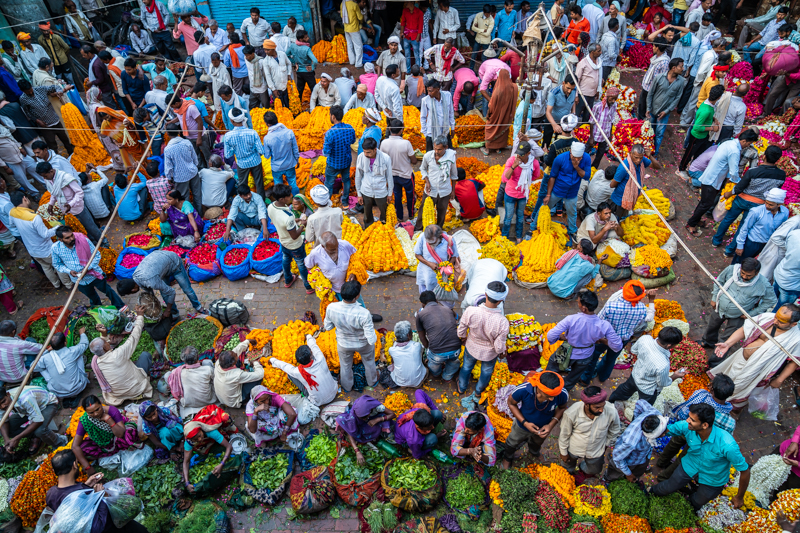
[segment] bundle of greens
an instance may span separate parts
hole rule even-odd
[[[96,329],[97,321],[94,317],[89,314],[87,314],[77,320],[71,329],[74,333],[72,346],[77,345],[80,337],[78,333],[81,328],[85,328],[86,329],[85,333],[89,342],[101,336],[101,333]],[[87,346],[84,355],[91,357],[92,355]]]
[[[638,485],[632,483],[625,479],[620,479],[609,484],[607,488],[611,496],[612,506],[612,512],[616,514],[635,516],[646,519],[648,518],[648,500],[647,496]]]
[[[32,458],[29,457],[15,463],[0,463],[0,478],[9,479],[17,477],[37,468],[39,464]],[[18,445],[17,450],[23,450],[27,449]],[[2,443],[2,438],[0,438],[0,443]]]
[[[330,465],[336,455],[336,442],[333,438],[326,434],[319,434],[314,437],[305,451],[306,458],[312,463],[317,466],[326,466]]]
[[[176,533],[214,533],[216,530],[216,525],[215,518],[216,510],[213,504],[206,502],[196,504],[187,514],[184,518],[179,521],[173,532]]]
[[[477,477],[466,472],[462,472],[458,477],[449,481],[447,487],[445,498],[452,508],[460,510],[466,509],[474,505],[480,505],[484,503],[486,495],[484,486]]]
[[[366,464],[362,466],[358,464],[355,453],[352,448],[348,448],[338,459],[335,469],[336,482],[343,485],[348,485],[350,482],[363,483],[382,470],[384,459],[380,452],[371,447],[365,447],[360,450],[364,456]]]
[[[182,481],[182,476],[175,468],[174,463],[166,463],[159,465],[147,466],[137,471],[131,476],[137,493],[143,501],[145,507],[143,512],[145,516],[154,515],[160,511],[173,499],[172,492]]]
[[[697,520],[691,504],[679,493],[674,493],[667,496],[661,497],[650,495],[649,502],[649,514],[648,518],[653,530],[662,530],[668,528],[678,529],[677,530],[695,527]]]
[[[142,353],[147,352],[154,356],[157,353],[154,341],[148,332],[143,330],[140,337],[139,341],[134,351],[131,356],[131,361],[136,362]]]
[[[142,526],[150,533],[172,533],[173,529],[173,523],[172,521],[173,517],[171,512],[165,510],[159,511],[153,514],[145,515],[145,518],[141,522]]]
[[[514,469],[496,471],[493,474],[493,480],[497,482],[500,487],[500,498],[502,499],[504,512],[501,521],[501,528],[504,533],[522,533],[524,514],[540,514],[535,498],[540,482],[527,474]]]
[[[388,503],[382,503],[375,499],[363,512],[363,516],[369,527],[372,533],[380,533],[384,531],[391,531],[397,526],[397,508]]]
[[[200,354],[213,347],[213,343],[219,332],[218,326],[212,322],[203,318],[195,318],[183,321],[173,327],[169,334],[167,350],[167,357],[173,362],[179,362],[181,353],[186,346],[194,346]]]
[[[42,318],[38,319],[32,323],[29,329],[29,336],[35,339],[36,343],[43,344],[47,337],[51,329],[48,323],[46,318]]]
[[[404,488],[410,490],[427,490],[435,485],[437,473],[425,463],[414,459],[403,460],[395,461],[389,469],[389,486],[396,488]]]
[[[271,491],[277,489],[286,477],[289,465],[287,454],[279,453],[268,458],[258,458],[251,463],[249,467],[249,471],[253,486],[259,489],[266,489]]]

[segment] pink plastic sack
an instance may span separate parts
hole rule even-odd
[[[765,52],[763,59],[763,71],[770,76],[777,75],[779,71],[792,72],[796,70],[800,65],[800,57],[797,52],[791,46],[780,46],[772,50]]]

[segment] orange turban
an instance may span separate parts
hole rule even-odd
[[[535,387],[539,388],[543,393],[551,397],[557,396],[562,392],[564,385],[564,380],[558,373],[546,370],[540,372],[528,374],[527,381],[529,382]],[[560,384],[556,387],[551,389],[541,383],[540,380],[541,376],[546,373],[553,374],[558,378]]]
[[[275,42],[271,40],[268,39],[263,42],[263,48],[267,50],[273,50],[277,48],[277,46]]]
[[[638,280],[628,280],[623,287],[623,292],[622,296],[626,301],[630,302],[633,307],[646,296],[646,292],[644,284]],[[642,293],[638,294],[634,291],[634,287],[639,287]]]
[[[38,26],[41,30],[49,30],[50,28],[50,23],[48,22],[41,22],[43,23],[39,23]]]
[[[17,35],[17,40],[20,41],[30,40],[32,36],[28,33],[23,32],[19,32]]]

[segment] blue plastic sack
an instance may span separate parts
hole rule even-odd
[[[80,112],[84,115],[86,115],[87,111],[81,98],[77,90],[73,88],[66,93],[71,103],[77,107]]]
[[[378,52],[370,45],[364,44],[363,47],[363,58],[364,62],[373,62],[377,60],[379,56]]]
[[[215,260],[213,263],[202,265],[198,265],[187,261],[187,273],[191,279],[197,282],[203,282],[208,281],[220,275],[222,272],[220,268],[219,262]]]
[[[271,276],[282,272],[282,253],[280,249],[280,242],[276,239],[268,239],[279,246],[279,250],[274,255],[266,259],[260,261],[256,261],[251,253],[250,267],[257,272],[267,276]],[[261,234],[253,246],[253,251],[264,240]]]
[[[125,247],[118,255],[114,271],[115,276],[120,279],[131,279],[136,268],[127,268],[122,266],[122,261],[125,256],[129,254],[134,254],[144,256],[142,257],[149,255],[150,251],[132,247]]]
[[[217,260],[224,276],[231,281],[235,281],[249,276],[252,253],[252,246],[245,244],[236,244],[226,246],[225,248],[219,247],[217,251]],[[225,255],[233,250],[241,249],[246,250],[248,254],[244,261],[238,265],[232,266],[226,265],[224,261]]]
[[[179,16],[184,15],[190,15],[194,13],[197,9],[197,7],[194,0],[168,0],[168,9],[170,13],[175,14]]]

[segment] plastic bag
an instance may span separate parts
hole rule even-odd
[[[34,533],[45,533],[49,530],[50,522],[52,518],[54,513],[49,507],[45,507],[40,516],[35,527]]]
[[[222,273],[219,262],[215,260],[213,262],[203,265],[199,265],[187,262],[187,272],[189,276],[193,281],[200,282],[208,281],[218,276]]]
[[[114,524],[118,528],[122,528],[133,519],[142,511],[144,506],[142,500],[135,495],[135,491],[132,479],[127,477],[123,477],[104,484],[105,496],[104,500],[109,510],[110,515]]]
[[[270,276],[278,274],[282,272],[282,253],[280,249],[280,242],[276,239],[269,239],[278,246],[278,250],[271,256],[262,260],[257,260],[251,256],[250,266],[255,271],[266,276]],[[259,236],[255,242],[253,250],[263,241],[263,236],[259,231]]]
[[[749,412],[756,418],[764,420],[776,421],[779,409],[779,389],[767,385],[766,387],[756,388],[750,396],[748,401],[749,405]]]
[[[150,460],[154,453],[153,449],[149,446],[144,446],[140,449],[124,450],[119,452],[111,456],[102,458],[99,461],[100,466],[104,468],[115,469],[123,476],[129,476],[145,466]]]
[[[712,214],[714,221],[719,222],[724,218],[727,213],[726,203],[726,199],[723,197],[721,197],[720,200],[714,208]]]
[[[244,278],[248,276],[250,271],[252,252],[252,247],[248,244],[233,244],[224,249],[218,248],[216,257],[224,276],[231,281],[236,281]],[[225,265],[225,256],[233,250],[245,250],[247,255],[242,262],[237,265]]]
[[[124,314],[113,308],[106,307],[102,307],[88,311],[93,317],[107,329],[109,334],[121,335],[126,329],[126,327],[130,321]]]
[[[103,498],[103,492],[96,492],[92,490],[78,490],[67,495],[53,515],[50,524],[49,533],[91,533],[93,518]]]
[[[114,271],[115,276],[120,279],[128,279],[132,278],[133,274],[137,267],[127,268],[122,265],[122,261],[125,256],[129,254],[134,254],[143,256],[147,256],[150,252],[134,247],[126,247],[118,255]]]
[[[298,394],[292,394],[290,395],[283,395],[284,400],[289,402],[297,413],[297,420],[300,425],[304,425],[309,423],[318,417],[320,413],[320,408],[309,400],[309,399]]]
[[[198,9],[194,1],[195,0],[169,0],[168,5],[168,9],[170,13],[178,15],[190,15],[194,13]]]

